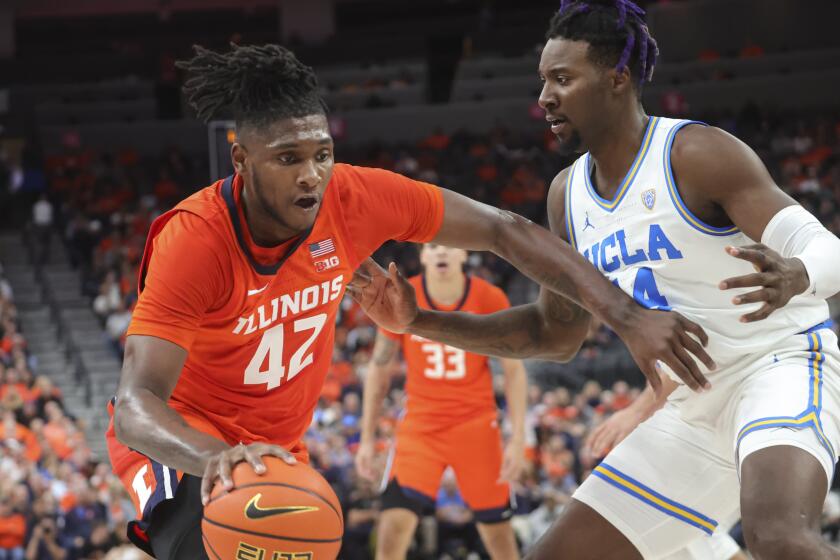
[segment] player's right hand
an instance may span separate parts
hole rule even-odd
[[[358,475],[364,479],[374,482],[377,477],[375,466],[375,445],[371,442],[362,441],[359,445],[354,461]]]
[[[662,387],[658,363],[663,362],[691,389],[698,392],[711,388],[711,384],[700,370],[695,357],[701,361],[711,371],[717,367],[704,348],[708,343],[708,336],[701,326],[675,312],[646,309],[633,303],[628,305],[623,318],[619,323],[621,327],[616,330],[656,393],[660,394]]]
[[[280,446],[262,443],[254,443],[249,445],[240,444],[220,452],[208,459],[202,479],[201,490],[202,505],[206,505],[209,501],[212,490],[217,479],[220,481],[225,491],[233,489],[234,485],[232,474],[233,467],[240,462],[249,462],[256,474],[261,475],[267,470],[261,456],[276,456],[292,466],[298,461],[290,452]]]
[[[382,268],[373,259],[369,258],[360,264],[347,288],[354,300],[358,302],[367,315],[382,328],[395,333],[404,333],[415,319],[419,311],[413,286],[403,276],[392,261],[387,271]]]

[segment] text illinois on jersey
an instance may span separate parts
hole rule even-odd
[[[340,297],[343,287],[344,279],[342,274],[329,281],[325,281],[288,294],[283,294],[266,303],[260,305],[248,315],[238,318],[236,327],[232,330],[233,334],[248,335],[271,326],[277,321],[309,311],[320,305],[324,305]],[[270,316],[267,314],[270,307]]]

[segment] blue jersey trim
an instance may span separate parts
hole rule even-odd
[[[702,233],[714,236],[727,236],[739,233],[737,226],[717,227],[707,224],[695,216],[687,207],[681,197],[677,188],[671,163],[671,151],[673,142],[678,131],[685,126],[691,124],[700,124],[706,126],[706,124],[700,121],[686,120],[678,123],[672,128],[668,135],[663,153],[663,164],[669,195],[677,211],[684,220],[692,227]]]
[[[820,443],[830,456],[831,464],[834,465],[837,457],[833,447],[825,434],[820,417],[822,404],[823,364],[825,360],[825,356],[822,351],[822,339],[818,331],[820,324],[803,334],[808,337],[809,351],[808,365],[809,371],[809,394],[807,407],[802,413],[794,417],[781,416],[761,418],[747,423],[738,433],[736,449],[740,447],[741,442],[746,435],[758,430],[785,427],[798,429],[807,428],[812,429]]]
[[[656,127],[661,119],[660,117],[650,117],[642,143],[634,161],[616,192],[613,200],[607,200],[598,195],[595,189],[591,183],[591,154],[588,153],[584,156],[585,160],[584,169],[585,183],[588,191],[594,202],[603,209],[610,213],[615,210],[626,195],[636,176],[649,150]]]
[[[797,334],[808,334],[820,330],[825,329],[829,329],[833,328],[834,324],[835,324],[833,320],[829,318],[825,321],[814,326]]]
[[[688,524],[698,528],[711,535],[718,526],[718,522],[686,506],[668,498],[609,465],[603,462],[592,471],[592,475],[596,476],[619,489],[664,513]]]
[[[573,183],[573,179],[576,168],[580,159],[577,159],[571,167],[566,183],[564,196],[565,212],[565,221],[568,240],[572,247],[577,250],[577,243],[572,214],[571,189]]]

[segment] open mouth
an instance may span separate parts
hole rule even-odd
[[[561,130],[563,126],[568,120],[564,117],[555,117],[547,116],[546,119],[549,124],[551,128],[552,132],[557,133]]]
[[[294,204],[304,210],[311,210],[317,206],[318,202],[318,198],[314,196],[304,196],[295,200]]]
[[[444,270],[448,268],[449,264],[444,262],[440,262],[436,264],[436,268],[440,270]]]

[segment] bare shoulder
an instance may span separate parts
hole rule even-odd
[[[747,145],[733,135],[717,127],[698,124],[689,124],[678,131],[675,137],[671,151],[672,163],[677,164],[707,163],[710,159],[718,160],[722,159],[729,160],[735,160],[752,151]]]
[[[733,135],[717,127],[697,125],[687,125],[676,134],[671,151],[671,162],[674,173],[681,188],[703,193],[712,200],[719,201],[734,190],[746,186],[752,187],[762,185],[773,186],[773,182],[763,163],[755,152],[742,141]]]
[[[558,173],[554,178],[551,183],[547,197],[547,209],[549,226],[553,233],[568,241],[565,226],[565,196],[566,186],[571,170],[571,165]]]

